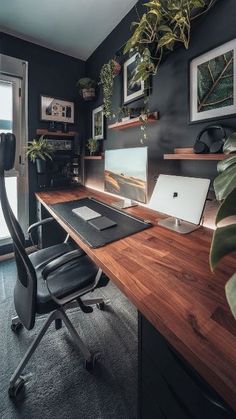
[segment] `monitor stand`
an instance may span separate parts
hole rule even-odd
[[[112,203],[111,206],[112,206],[119,209],[123,209],[136,206],[139,205],[134,201],[133,201],[130,199],[124,198],[126,199],[123,199],[119,201]]]
[[[168,229],[172,230],[181,234],[186,234],[196,230],[201,226],[197,225],[183,221],[177,218],[170,217],[163,220],[158,221],[158,224]]]

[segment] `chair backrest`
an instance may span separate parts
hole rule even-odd
[[[24,234],[11,208],[7,197],[5,181],[5,171],[11,170],[14,166],[15,156],[16,140],[13,134],[2,134],[0,136],[0,197],[3,214],[13,242],[15,257],[17,268],[17,278],[14,291],[14,300],[16,312],[24,326],[29,330],[33,328],[35,322],[37,283],[36,274],[33,266],[25,250],[25,239]]]

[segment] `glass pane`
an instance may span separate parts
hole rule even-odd
[[[0,133],[5,132],[12,132],[13,107],[13,88],[12,83],[7,82],[0,80]]]
[[[15,177],[9,177],[5,179],[6,183],[6,189],[9,202],[12,209],[16,217],[17,215],[17,178]],[[0,206],[0,240],[6,238],[10,237],[10,234],[6,225],[2,211],[1,204]]]

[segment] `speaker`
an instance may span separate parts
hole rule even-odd
[[[222,152],[224,143],[226,139],[226,133],[224,128],[220,125],[211,125],[207,127],[206,127],[202,130],[200,132],[197,137],[196,141],[193,148],[194,153],[198,154],[211,153],[218,153]],[[208,144],[204,139],[202,139],[203,134],[211,130],[220,130],[221,132],[221,137],[218,139],[214,141],[209,145]]]

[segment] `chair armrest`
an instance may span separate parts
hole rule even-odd
[[[54,221],[54,218],[53,217],[49,217],[49,218],[44,219],[35,223],[30,226],[29,225],[28,232],[29,233],[31,233],[32,230],[40,226],[41,225],[43,225],[50,222]]]
[[[47,280],[48,276],[57,269],[66,264],[72,261],[80,258],[80,257],[85,255],[84,251],[81,249],[76,249],[72,251],[64,254],[55,259],[47,264],[44,268],[42,272],[42,276],[44,280]]]

